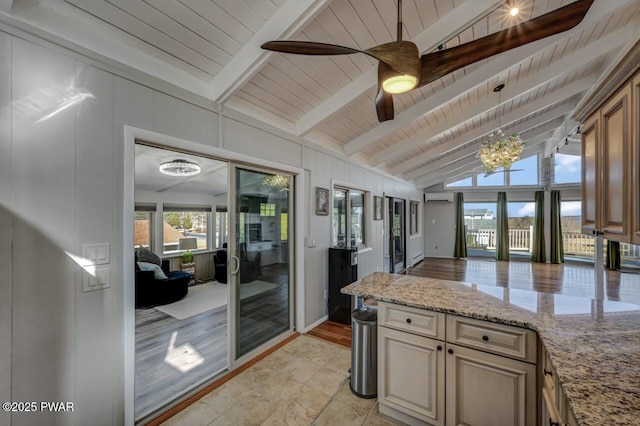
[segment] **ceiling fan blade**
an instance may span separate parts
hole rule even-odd
[[[587,13],[594,0],[579,0],[568,5],[533,19],[479,39],[448,49],[421,55],[421,76],[417,87],[423,86],[454,71],[478,61],[520,46],[570,29],[579,24]]]
[[[406,41],[396,41],[376,46],[362,52],[384,63],[399,73],[412,75],[418,77],[420,69],[420,60],[419,49],[414,43]]]
[[[309,55],[341,55],[357,53],[361,53],[361,50],[331,44],[303,41],[270,41],[265,43],[261,47],[262,49],[285,53]]]
[[[379,62],[378,67],[378,90],[375,101],[377,114],[379,122],[382,122],[394,119],[394,114],[393,95],[383,90],[382,83],[388,73],[393,73],[393,70],[383,62]]]

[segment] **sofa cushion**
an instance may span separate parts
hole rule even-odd
[[[160,257],[148,249],[144,247],[140,247],[136,250],[137,252],[137,262],[143,262],[152,263],[160,266],[162,265],[162,261]]]
[[[154,278],[157,280],[166,280],[167,276],[159,265],[153,263],[138,261],[140,262],[136,262],[142,271],[153,271],[154,273]]]

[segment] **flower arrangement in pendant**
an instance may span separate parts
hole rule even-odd
[[[482,139],[482,144],[477,156],[483,162],[483,171],[486,173],[492,173],[497,169],[501,167],[506,169],[511,166],[513,162],[518,161],[525,145],[520,136],[516,133],[508,135],[501,130],[495,132],[488,135]]]

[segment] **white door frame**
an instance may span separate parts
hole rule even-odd
[[[139,139],[163,146],[167,148],[179,150],[198,155],[214,157],[226,161],[285,171],[295,175],[294,195],[295,209],[293,242],[295,242],[294,263],[294,330],[305,330],[304,257],[304,198],[305,178],[303,169],[295,167],[186,140],[130,126],[124,125],[122,129],[123,141],[123,165],[122,244],[123,284],[121,297],[123,313],[124,358],[123,362],[124,408],[124,424],[133,426],[135,417],[134,405],[135,393],[134,389],[135,359],[135,313],[134,302],[135,298],[134,265],[131,261],[134,257],[134,217],[131,213],[135,208],[134,198],[135,170],[135,141]],[[279,343],[277,337],[272,345]],[[244,357],[239,362],[249,360]],[[234,368],[242,364],[238,364],[229,367]]]

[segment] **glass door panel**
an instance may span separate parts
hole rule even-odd
[[[399,273],[405,269],[405,234],[404,203],[405,203],[403,199],[389,198],[389,243],[391,264],[390,267],[392,273]]]
[[[232,250],[235,257],[231,264],[233,271],[232,283],[235,302],[235,360],[275,337],[291,329],[291,308],[289,240],[292,236],[290,222],[292,177],[259,171],[235,168],[235,232]]]

